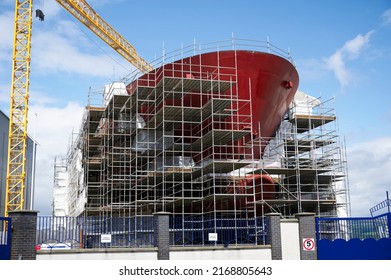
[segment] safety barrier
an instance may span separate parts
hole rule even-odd
[[[150,247],[155,246],[155,221],[154,216],[130,217],[61,217],[39,216],[37,220],[37,250],[56,249],[94,248],[139,247]],[[224,217],[218,218],[210,216],[189,216],[183,217],[171,216],[169,226],[170,246],[194,246],[222,244],[226,246],[231,246],[247,244],[266,244],[267,236],[267,227],[266,218],[253,218],[233,219],[229,217]]]
[[[376,217],[362,218],[317,218],[316,221],[318,259],[325,260],[391,260],[391,241],[390,237],[391,223],[391,213],[387,213]]]

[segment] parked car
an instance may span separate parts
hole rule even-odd
[[[72,248],[72,244],[70,243],[42,243],[44,244],[40,244],[36,245],[36,249],[37,251],[42,250],[59,250],[70,249]]]

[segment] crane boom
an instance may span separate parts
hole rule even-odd
[[[76,18],[105,42],[137,68],[141,71],[146,73],[154,69],[146,62],[146,61],[137,54],[136,49],[115,30],[95,12],[85,0],[56,0],[58,3]]]
[[[32,8],[33,0],[15,0],[14,32],[12,82],[11,83],[10,106],[9,138],[8,141],[8,159],[6,185],[5,208],[5,217],[11,211],[20,210],[24,210],[24,203],[26,155],[28,112],[29,89],[30,79],[30,58],[32,23]],[[56,0],[59,4],[69,12],[127,60],[138,69],[143,72],[148,72],[153,69],[147,62],[138,55],[134,47],[128,42],[93,10],[85,0]]]
[[[24,203],[25,175],[26,153],[28,100],[29,96],[30,59],[32,20],[32,0],[16,0],[15,7],[14,30],[12,82],[11,83],[10,110],[9,135],[8,142],[8,160],[6,184],[5,216],[8,216],[8,211],[22,210]]]

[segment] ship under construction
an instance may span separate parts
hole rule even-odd
[[[102,90],[89,92],[90,102],[86,107],[80,130],[69,149],[67,157],[55,161],[53,215],[60,216],[140,217],[163,211],[184,219],[209,221],[215,224],[217,220],[228,220],[239,223],[274,212],[288,218],[302,212],[312,212],[319,216],[348,216],[350,210],[345,151],[343,142],[338,134],[333,101],[312,97],[298,90],[299,76],[289,53],[274,46],[269,42],[238,40],[201,45],[194,44],[164,55],[152,63],[155,69],[145,74],[136,71],[127,77],[127,82],[116,82],[106,86]]]

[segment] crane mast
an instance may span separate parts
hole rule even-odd
[[[5,208],[5,217],[11,211],[20,210],[24,210],[24,201],[26,166],[27,126],[28,122],[28,109],[30,74],[30,58],[32,23],[32,8],[33,0],[15,0],[14,33],[11,92],[10,97],[10,113],[7,168]],[[85,0],[56,0],[59,4],[75,17],[111,47],[138,69],[145,73],[153,69],[145,60],[138,55],[134,47],[128,42],[93,10]]]
[[[27,117],[28,109],[30,66],[31,33],[32,29],[32,0],[16,0],[15,7],[13,52],[12,65],[13,63],[10,101],[10,116],[8,146],[8,160],[6,184],[6,189],[5,216],[8,216],[8,211],[22,210],[24,203],[25,176],[26,154],[27,125],[28,121]]]

